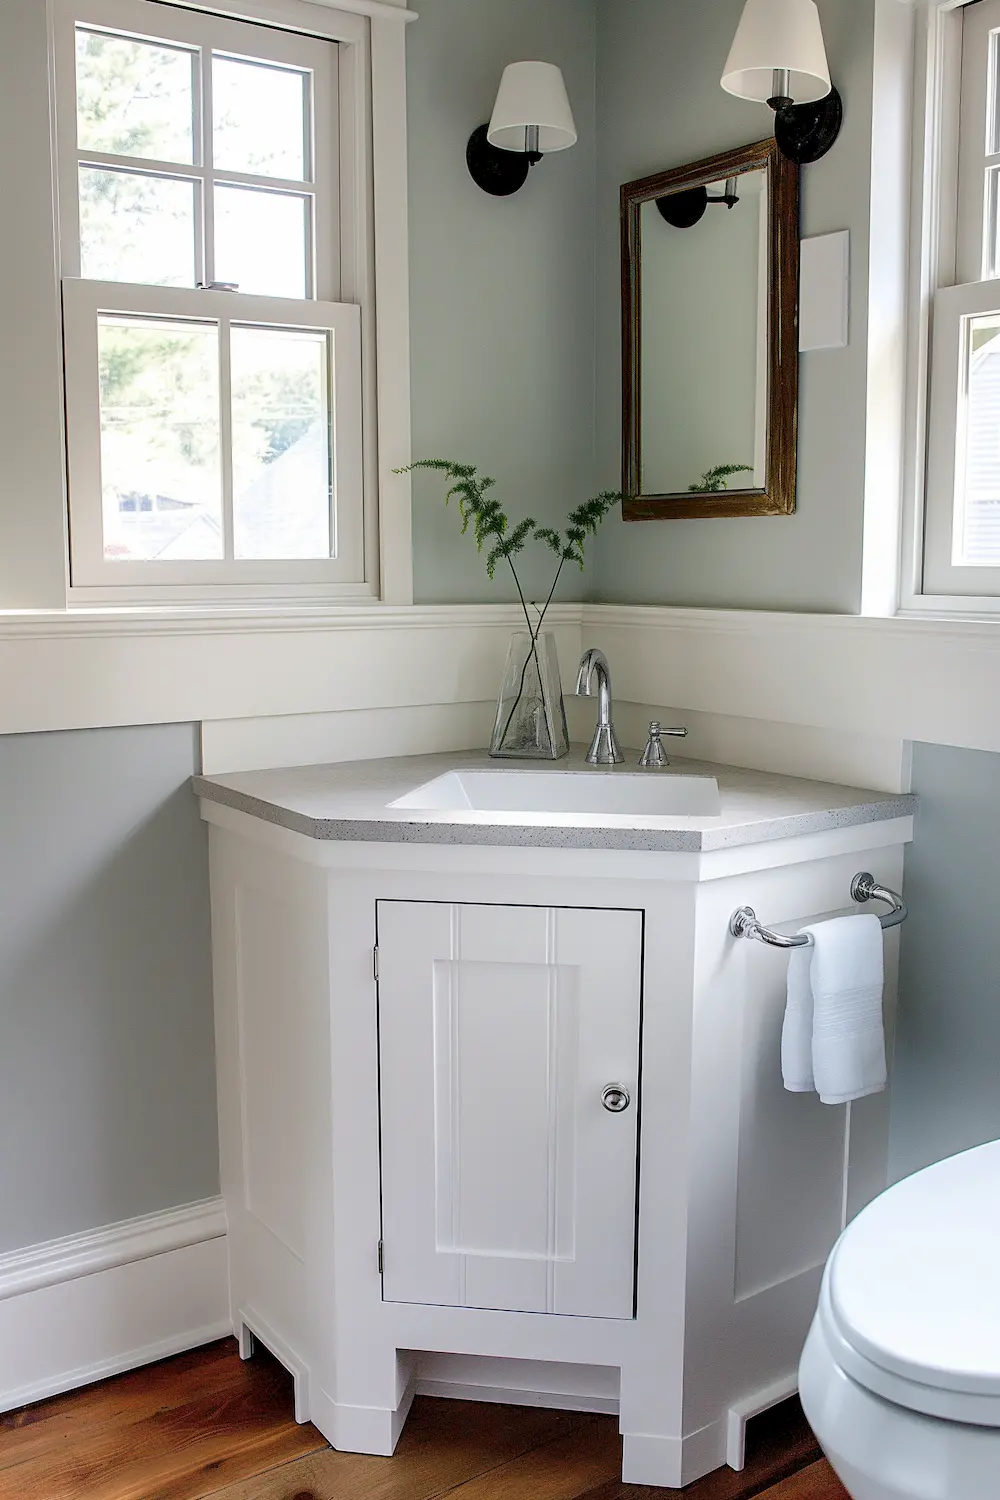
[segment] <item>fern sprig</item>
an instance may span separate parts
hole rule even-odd
[[[620,493],[607,491],[584,502],[569,512],[565,530],[561,532],[550,526],[538,527],[532,518],[526,517],[513,526],[496,497],[488,493],[495,485],[495,479],[480,474],[475,466],[444,459],[425,459],[394,471],[402,475],[416,469],[442,472],[450,482],[445,497],[446,505],[456,496],[464,535],[472,527],[479,553],[489,544],[486,560],[487,576],[492,580],[500,563],[506,561],[511,571],[530,637],[530,648],[526,656],[519,689],[504,731],[509,727],[524,690],[528,661],[533,659],[540,678],[541,670],[537,653],[537,642],[565,563],[574,562],[583,570],[586,538],[596,534],[611,508],[624,498]],[[529,538],[541,542],[555,554],[558,560],[553,580],[544,604],[533,625],[514,559],[524,550]]]
[[[728,478],[740,473],[753,473],[752,466],[741,464],[720,464],[706,471],[699,482],[690,486],[688,493],[715,493],[723,491],[728,488],[727,482]]]
[[[476,466],[448,459],[422,459],[394,472],[407,473],[417,469],[443,473],[450,482],[445,497],[446,505],[456,496],[464,535],[471,527],[480,553],[488,546],[486,565],[488,575],[492,580],[500,563],[506,560],[514,577],[532,638],[536,639],[565,562],[573,562],[583,569],[586,537],[595,535],[610,510],[624,498],[619,492],[606,491],[580,504],[569,512],[565,529],[561,532],[550,526],[537,526],[533,518],[524,518],[511,529],[509,517],[495,496],[488,493],[495,485],[495,478],[480,474]],[[537,624],[532,626],[513,559],[524,550],[529,537],[544,544],[559,558],[555,577]]]

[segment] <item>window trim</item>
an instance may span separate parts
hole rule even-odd
[[[317,272],[313,291],[328,291],[343,299],[344,317],[329,307],[323,320],[336,330],[345,358],[336,362],[336,395],[345,410],[335,412],[339,430],[348,436],[342,461],[336,454],[337,493],[342,497],[338,525],[349,541],[346,550],[330,562],[194,564],[180,570],[165,564],[122,563],[120,572],[94,555],[95,498],[93,444],[81,429],[78,402],[93,415],[93,403],[84,399],[89,388],[67,334],[86,334],[95,312],[82,288],[100,286],[63,273],[67,475],[70,530],[67,605],[115,603],[236,603],[271,599],[370,598],[375,594],[378,524],[371,445],[364,443],[365,431],[375,426],[377,410],[371,385],[363,389],[365,362],[347,334],[353,303],[363,303],[364,263],[369,263],[370,217],[351,195],[358,179],[357,148],[364,137],[349,106],[356,102],[358,76],[344,78],[368,28],[355,17],[341,17],[337,38],[328,35],[318,40],[338,43],[334,99],[346,83],[348,111],[341,102],[337,150],[340,191],[341,254],[329,254],[329,270]],[[158,34],[181,43],[244,47],[256,40],[230,19],[193,13],[190,26],[159,9],[151,13],[148,33],[136,29],[137,5],[131,0],[56,0],[54,47],[59,129],[56,157],[62,200],[76,208],[78,159],[76,136],[75,25],[86,21],[137,34]],[[303,31],[278,33],[273,53],[281,61],[308,64],[308,51],[297,42]],[[62,243],[78,243],[79,233],[71,207],[69,222],[62,225]],[[131,295],[137,310],[148,310],[149,293],[138,287]],[[235,296],[252,320],[251,301],[262,307],[272,299],[252,299],[242,293]],[[116,308],[127,310],[122,288],[104,288]],[[225,294],[192,292],[188,304],[206,297],[226,302]],[[361,394],[361,410],[345,378],[352,373]],[[315,121],[316,132],[335,125],[321,113]],[[339,39],[345,30],[356,39],[353,51]],[[87,317],[68,322],[74,309],[89,309]],[[84,475],[83,506],[73,500]],[[69,270],[80,271],[70,252]],[[347,113],[347,140],[341,139]],[[356,419],[360,441],[353,441]]]
[[[911,253],[908,323],[903,507],[899,615],[925,618],[930,615],[962,619],[991,619],[1000,616],[1000,596],[931,592],[925,585],[925,536],[928,520],[928,487],[931,480],[930,427],[932,409],[933,315],[936,292],[953,287],[957,277],[963,11],[967,0],[923,0],[916,39],[910,229]]]

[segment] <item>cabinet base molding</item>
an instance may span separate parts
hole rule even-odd
[[[0,1257],[0,1410],[14,1409],[208,1343],[230,1334],[225,1213],[219,1199],[59,1239]]]
[[[643,1434],[623,1434],[622,1483],[681,1488],[725,1464],[725,1425],[719,1420],[681,1438]]]
[[[312,1421],[334,1449],[342,1452],[392,1456],[400,1438],[414,1398],[417,1393],[416,1381],[410,1380],[398,1409],[355,1406],[335,1402],[323,1389],[312,1389],[310,1416]]]

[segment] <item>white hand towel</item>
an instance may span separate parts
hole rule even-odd
[[[799,1092],[813,1085],[824,1103],[844,1103],[882,1090],[887,1082],[882,1008],[883,988],[883,933],[878,917],[866,914],[836,919],[801,929],[811,940],[810,947],[794,950],[789,967],[788,1000],[782,1038],[782,1063],[786,1086]]]
[[[797,947],[790,952],[787,975],[787,999],[781,1038],[781,1064],[785,1090],[795,1092],[813,1092],[815,1088],[812,1054],[814,1008],[811,975],[813,948],[811,941],[808,946]]]

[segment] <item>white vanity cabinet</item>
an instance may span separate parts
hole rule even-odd
[[[835,1109],[781,1089],[779,1043],[787,957],[729,933],[732,911],[749,903],[766,924],[796,923],[850,908],[850,879],[862,868],[899,890],[904,846],[912,835],[912,800],[733,773],[731,788],[720,770],[721,816],[679,819],[677,831],[558,818],[550,828],[476,814],[386,813],[386,805],[442,767],[420,761],[199,780],[210,842],[222,1181],[227,1210],[232,1316],[245,1353],[257,1336],[295,1373],[297,1410],[342,1450],[391,1454],[415,1392],[618,1412],[626,1481],[680,1487],[728,1460],[739,1465],[746,1417],[791,1393],[826,1257],[845,1220],[885,1185],[886,1095]],[[887,934],[887,1021],[893,1014],[895,934]],[[369,804],[340,790],[376,776]]]
[[[377,925],[383,1258],[383,1296],[393,1302],[609,1318],[632,1318],[634,1305],[639,1045],[642,961],[642,912],[380,900]]]

